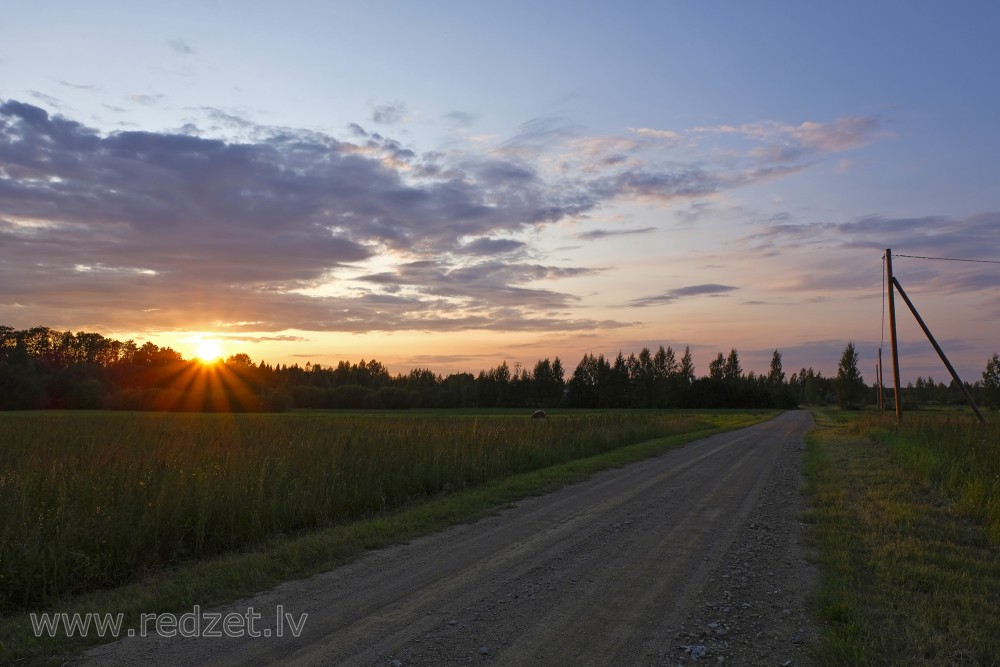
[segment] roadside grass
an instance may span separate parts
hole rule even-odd
[[[366,550],[406,541],[453,524],[472,521],[524,497],[550,492],[568,483],[583,480],[599,470],[647,458],[716,433],[745,427],[772,417],[776,412],[699,411],[696,415],[691,413],[660,414],[670,422],[667,435],[639,440],[605,442],[594,451],[577,447],[575,453],[553,464],[537,456],[531,460],[536,470],[510,472],[433,492],[403,496],[395,504],[367,507],[365,512],[332,525],[308,526],[275,534],[253,545],[182,561],[147,571],[136,581],[80,593],[70,592],[50,598],[43,604],[6,612],[0,619],[0,664],[62,664],[67,655],[112,638],[35,635],[29,612],[123,615],[123,628],[136,628],[141,614],[190,610],[192,603],[205,608],[248,596],[289,579],[302,578],[354,560]],[[477,430],[501,429],[506,418],[490,419],[485,427],[479,417]],[[628,413],[611,413],[612,424],[627,431]],[[437,415],[434,421],[451,422],[453,416]],[[538,438],[540,424],[527,422]],[[569,420],[586,420],[586,415],[569,415]],[[293,416],[313,422],[317,415]],[[590,417],[607,418],[609,413],[590,413]],[[561,419],[551,417],[544,423],[557,425]],[[450,449],[458,446],[454,440],[446,440]],[[414,473],[413,461],[404,461]],[[101,476],[91,468],[85,474]],[[253,429],[239,430],[246,436]],[[516,427],[526,422],[522,415]],[[467,419],[458,419],[465,428]],[[355,420],[353,430],[361,427]],[[64,488],[57,492],[66,497]]]
[[[997,422],[981,427],[969,423],[972,417],[907,415],[901,428],[888,419],[827,411],[816,411],[817,429],[807,437],[806,476],[813,507],[806,514],[825,574],[814,605],[826,628],[813,657],[822,665],[1000,665],[1000,623],[996,612],[1000,595],[1000,547],[994,515],[998,489],[995,469],[1000,451]]]
[[[982,523],[992,544],[1000,546],[1000,423],[995,416],[983,426],[972,419],[967,411],[960,413],[943,411],[938,413],[907,415],[898,427],[893,421],[870,415],[859,420],[858,428],[876,441],[887,446],[894,460],[926,480],[945,498],[954,503],[958,512]]]

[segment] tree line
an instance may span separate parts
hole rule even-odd
[[[20,330],[0,325],[0,409],[42,409],[47,408],[210,411],[281,411],[293,409],[519,408],[785,408],[838,402],[848,408],[875,401],[874,389],[865,385],[857,367],[857,354],[852,343],[847,345],[836,377],[826,377],[808,367],[786,378],[780,352],[774,349],[768,374],[744,373],[736,348],[709,361],[707,374],[698,376],[689,347],[679,355],[669,346],[611,358],[587,353],[570,373],[559,358],[538,360],[531,368],[505,362],[477,374],[455,373],[443,376],[423,367],[393,376],[380,361],[340,362],[336,365],[255,363],[246,353],[235,354],[214,366],[187,359],[171,348],[111,339],[95,333],[60,331],[42,327]]]

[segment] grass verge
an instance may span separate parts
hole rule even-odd
[[[997,546],[984,529],[984,522],[948,496],[947,489],[928,476],[926,467],[911,465],[913,457],[900,453],[908,448],[897,438],[873,440],[864,425],[843,413],[817,412],[817,429],[807,437],[806,475],[813,508],[806,514],[825,574],[815,601],[818,614],[827,625],[814,657],[819,665],[1000,665],[1000,628],[995,606],[1000,598],[1000,563]]]
[[[473,521],[519,499],[553,491],[566,484],[581,481],[600,470],[620,466],[657,455],[714,434],[749,426],[772,417],[777,413],[698,412],[715,427],[645,441],[592,456],[509,477],[415,503],[410,506],[366,519],[298,535],[273,539],[260,548],[191,563],[154,574],[139,583],[63,599],[42,610],[51,613],[124,615],[123,628],[136,627],[141,614],[189,610],[195,602],[205,609],[257,593],[286,580],[307,577],[354,560],[367,550],[402,542],[454,524]],[[63,665],[67,657],[111,638],[36,635],[28,612],[0,618],[0,664],[33,665]]]

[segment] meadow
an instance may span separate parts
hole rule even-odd
[[[495,480],[592,456],[636,443],[677,434],[706,433],[733,417],[645,412],[573,412],[535,421],[522,414],[385,413],[197,414],[62,412],[0,413],[0,614],[39,608],[66,597],[134,582],[170,566],[251,549],[273,539],[294,536],[388,512]]]
[[[818,665],[994,665],[1000,663],[1000,639],[996,618],[996,602],[1000,597],[1000,424],[995,417],[981,427],[969,413],[907,413],[899,426],[892,417],[828,412],[817,414],[818,429],[808,437],[806,471],[813,508],[807,513],[823,570],[823,583],[816,597],[816,609],[826,628],[816,655]]]
[[[914,472],[948,502],[953,503],[955,511],[982,524],[987,537],[994,546],[1000,547],[1000,421],[995,416],[985,425],[980,425],[966,412],[945,412],[925,414],[907,414],[901,424],[896,425],[893,418],[869,416],[859,421],[856,429],[887,448],[894,461],[906,469]]]

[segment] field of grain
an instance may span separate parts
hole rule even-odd
[[[584,413],[532,420],[523,415],[282,414],[256,415],[37,412],[0,414],[0,612],[37,608],[57,598],[134,581],[165,566],[253,547],[268,540],[370,516],[430,497],[666,435],[713,428],[710,417],[647,413]]]

